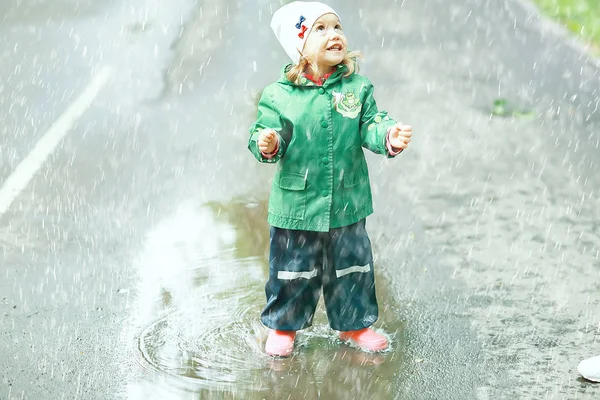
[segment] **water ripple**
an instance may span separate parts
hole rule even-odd
[[[261,291],[256,288],[264,283],[256,281],[244,271],[257,266],[254,259],[225,261],[212,259],[193,269],[175,277],[174,282],[195,282],[196,286],[175,302],[173,292],[166,290],[166,299],[157,299],[164,302],[165,308],[158,318],[146,325],[136,337],[134,344],[137,362],[142,368],[171,376],[196,386],[221,390],[236,388],[257,389],[251,374],[264,368],[264,354],[261,350],[260,342],[265,333],[258,320]],[[177,287],[177,283],[166,285],[172,288]]]

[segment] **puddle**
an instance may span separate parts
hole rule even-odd
[[[264,290],[268,268],[268,231],[265,202],[240,201],[227,204],[182,205],[174,215],[162,222],[148,235],[145,250],[139,260],[140,276],[131,313],[136,331],[131,339],[133,355],[136,365],[123,397],[130,399],[155,398],[190,398],[305,399],[393,398],[398,391],[395,378],[405,365],[404,328],[396,310],[389,306],[386,292],[379,283],[380,320],[376,325],[389,335],[392,345],[387,352],[376,354],[363,353],[342,343],[328,325],[322,301],[319,305],[312,328],[299,332],[294,355],[287,359],[277,359],[265,355],[263,351],[267,330],[260,322],[259,315],[265,301]]]
[[[179,378],[196,386],[224,390],[243,389],[254,390],[252,371],[261,369],[260,355],[260,328],[254,320],[260,311],[258,305],[261,299],[260,293],[256,289],[261,281],[247,273],[252,269],[252,262],[239,262],[206,260],[211,266],[200,264],[198,269],[183,273],[174,279],[191,282],[197,287],[178,301],[173,300],[174,294],[165,289],[161,296],[165,308],[164,315],[144,328],[135,342],[138,353],[138,361],[141,366]]]

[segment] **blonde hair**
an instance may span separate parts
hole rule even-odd
[[[318,71],[317,65],[311,62],[309,58],[300,53],[300,58],[298,64],[291,66],[286,72],[286,76],[289,81],[296,84],[299,84],[303,73],[308,73],[314,76]],[[359,71],[359,67],[356,61],[357,58],[363,59],[363,54],[359,51],[353,51],[347,53],[343,60],[339,65],[345,65],[348,70],[344,75],[344,77],[350,76],[352,74]]]

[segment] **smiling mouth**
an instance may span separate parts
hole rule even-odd
[[[335,44],[327,48],[328,51],[342,51],[343,48],[341,44]]]

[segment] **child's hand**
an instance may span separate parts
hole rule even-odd
[[[394,148],[401,149],[406,149],[411,140],[412,134],[412,128],[410,125],[406,125],[398,123],[390,129],[389,138],[390,143]]]
[[[265,129],[259,134],[258,143],[259,148],[261,152],[265,154],[269,154],[273,152],[276,148],[278,143],[278,138],[274,130]]]

